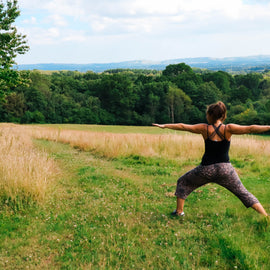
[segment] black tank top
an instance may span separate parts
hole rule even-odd
[[[202,159],[201,165],[205,165],[204,166],[213,164],[217,163],[221,163],[226,162],[224,163],[229,163],[229,155],[230,141],[228,141],[225,137],[225,133],[226,127],[225,125],[224,131],[224,135],[220,133],[219,128],[220,128],[222,124],[221,124],[217,127],[213,125],[213,126],[215,130],[209,137],[208,134],[208,126],[207,129],[207,138],[205,141],[205,152]],[[216,134],[223,140],[220,141],[215,141],[211,140]]]

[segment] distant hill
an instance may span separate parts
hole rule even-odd
[[[170,64],[185,63],[190,66],[196,68],[206,69],[213,70],[221,70],[229,72],[249,72],[253,71],[260,72],[264,71],[266,69],[270,69],[270,55],[258,55],[260,56],[237,57],[215,58],[206,57],[192,58],[185,58],[175,59],[160,61],[148,61],[140,60],[109,63],[75,64],[48,63],[32,64],[28,64],[15,66],[20,70],[53,70],[57,71],[60,70],[64,70],[86,72],[86,71],[101,72],[111,69],[148,69],[163,70],[166,66]]]

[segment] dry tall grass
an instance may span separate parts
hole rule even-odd
[[[178,158],[182,160],[195,159],[201,158],[204,148],[203,138],[199,135],[182,132],[178,132],[174,134],[159,135],[141,134],[121,134],[102,132],[79,131],[73,130],[64,130],[52,128],[36,128],[32,130],[32,135],[37,138],[42,138],[71,144],[73,147],[77,147],[85,151],[89,151],[108,157],[113,157],[134,155],[151,156],[161,156],[169,158]],[[236,158],[241,157],[246,157],[251,155],[257,158],[270,155],[270,140],[260,140],[253,136],[233,136],[232,140],[231,155]]]
[[[1,153],[0,160],[0,198],[10,205],[12,205],[17,208],[22,207],[24,203],[29,203],[33,201],[37,202],[41,202],[44,198],[50,184],[54,178],[57,168],[53,161],[48,158],[45,153],[38,152],[33,146],[32,139],[23,127],[10,124],[0,124],[0,149]]]
[[[173,134],[160,135],[140,134],[120,134],[116,133],[66,130],[48,127],[25,126],[2,124],[0,127],[0,149],[1,153],[0,162],[0,199],[14,202],[18,204],[34,200],[40,202],[45,196],[57,170],[53,161],[44,153],[39,152],[33,147],[32,138],[45,139],[69,144],[84,151],[89,151],[98,155],[112,158],[122,156],[139,155],[147,157],[153,157],[160,156],[172,159],[177,159],[183,162],[189,160],[199,160],[203,154],[204,146],[202,136],[181,132]],[[264,162],[264,167],[270,165],[270,159],[264,157],[269,157],[270,153],[270,140],[260,140],[253,136],[233,136],[232,143],[231,157],[235,158],[239,158],[243,161],[247,160],[251,158],[256,159],[256,163]]]
[[[59,130],[52,128],[37,128],[32,130],[32,137],[56,141],[64,143],[68,143],[72,146],[85,151],[89,151],[110,158],[122,156],[138,155],[145,156],[163,156],[168,157],[190,159],[197,158],[198,154],[202,152],[203,145],[202,140],[199,136],[193,136],[189,134],[169,135],[132,134],[120,134],[104,132],[77,131],[73,130]]]
[[[232,154],[237,157],[244,156],[252,155],[256,157],[265,156],[269,157],[270,155],[270,140],[264,140],[256,138],[256,136],[249,135],[246,135],[242,136],[233,136],[232,139]]]

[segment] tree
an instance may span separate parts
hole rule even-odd
[[[76,122],[77,124],[79,120],[81,122],[79,123],[88,124],[99,124],[100,122],[100,115],[102,115],[102,110],[100,106],[100,100],[96,97],[91,96],[87,98],[86,98],[84,106],[81,107],[79,111],[79,118]]]
[[[190,87],[187,84],[192,81],[195,85],[200,85],[202,82],[201,76],[195,73],[194,72],[191,67],[183,63],[179,63],[181,64],[176,64],[167,66],[163,72],[163,76],[165,76],[166,80],[168,80],[172,82],[177,85],[177,87],[181,89],[185,92],[186,92],[186,88]]]
[[[237,88],[232,90],[231,93],[230,97],[232,101],[232,103],[239,103],[239,100],[242,103],[244,103],[249,99],[252,97],[252,92],[248,88],[243,85],[241,85]]]
[[[112,75],[105,75],[100,82],[96,89],[96,95],[101,102],[101,107],[114,116],[117,120],[119,124],[130,124],[132,119],[132,112],[133,112],[137,97],[137,94],[135,93],[132,81],[124,74],[114,74]],[[110,124],[114,124],[115,120]]]
[[[191,98],[193,102],[193,103],[199,110],[204,111],[206,110],[206,105],[214,103],[221,99],[222,95],[222,93],[211,80],[210,82],[206,82],[200,85],[197,90],[196,95],[195,95],[192,97]]]
[[[18,33],[16,28],[13,24],[20,13],[17,0],[7,0],[5,4],[2,0],[0,3],[0,90],[8,90],[13,87],[25,82],[25,77],[21,75],[24,74],[12,69],[13,64],[15,64],[15,59],[18,54],[22,54],[26,53],[29,49],[26,43],[26,36]]]
[[[237,75],[235,76],[235,80],[238,86],[243,85],[248,88],[252,92],[253,100],[255,100],[260,96],[261,90],[259,87],[260,83],[262,79],[262,75],[260,74],[254,73],[250,73],[246,75]]]
[[[234,78],[228,73],[223,71],[218,71],[216,72],[210,72],[203,74],[203,79],[205,82],[209,82],[211,81],[221,90],[223,94],[228,94],[230,90],[235,84]]]
[[[256,117],[257,119],[257,112],[252,108],[247,108],[245,111],[239,114],[233,116],[232,118],[233,122],[244,125],[249,125],[253,124],[257,122]]]
[[[17,117],[21,117],[23,115],[25,108],[26,108],[24,95],[21,93],[18,94],[18,93],[13,92],[7,96],[7,101],[5,105],[5,107],[9,113],[13,114]]]
[[[191,102],[192,102],[189,96],[188,96],[180,89],[175,85],[171,84],[169,87],[169,90],[167,96],[167,100],[169,108],[171,123],[177,122],[186,121],[189,119],[186,115],[186,111],[191,108]]]
[[[158,121],[163,122],[167,122],[170,120],[170,116],[168,113],[167,95],[169,88],[170,82],[160,82],[152,81],[154,82],[147,83],[142,85],[141,89],[138,90],[138,95],[139,97],[136,103],[135,110],[137,114],[141,116],[137,123],[141,125],[148,125],[154,122]]]
[[[165,70],[161,73],[165,76],[177,76],[184,73],[193,73],[192,68],[184,63],[179,63],[181,64],[173,64],[166,66]]]

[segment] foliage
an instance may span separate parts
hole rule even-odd
[[[187,117],[185,120],[184,116],[186,116],[185,112],[189,110],[191,108],[191,104],[192,102],[189,96],[184,93],[181,89],[174,85],[170,85],[169,88],[167,97],[168,103],[168,107],[170,111],[170,115],[171,119],[170,119],[172,123],[177,122],[188,122],[189,120]]]
[[[47,73],[42,73],[36,70],[30,72],[22,71],[18,73],[12,70],[6,75],[11,81],[9,89],[14,92],[5,98],[4,92],[0,93],[0,113],[1,121],[25,123],[62,123],[95,124],[148,125],[154,122],[185,122],[190,123],[205,122],[205,112],[206,106],[219,100],[223,100],[228,108],[228,121],[233,121],[240,124],[249,124],[256,123],[269,124],[270,107],[269,103],[270,91],[270,80],[267,73],[261,74],[231,75],[223,71],[209,72],[205,71],[201,73],[196,72],[184,63],[170,65],[162,72],[125,69],[109,70],[102,73],[96,73],[89,71],[85,73],[74,71],[63,71]],[[29,76],[30,80],[29,85],[20,85],[16,87],[12,84],[13,76],[16,80],[18,76],[25,77]]]
[[[26,43],[26,36],[18,33],[16,28],[13,24],[18,16],[21,14],[18,8],[18,0],[8,0],[5,4],[2,0],[0,3],[0,87],[1,91],[8,90],[12,87],[25,82],[25,73],[21,73],[15,70],[10,69],[15,63],[15,59],[18,54],[22,54],[26,53],[29,49]]]

